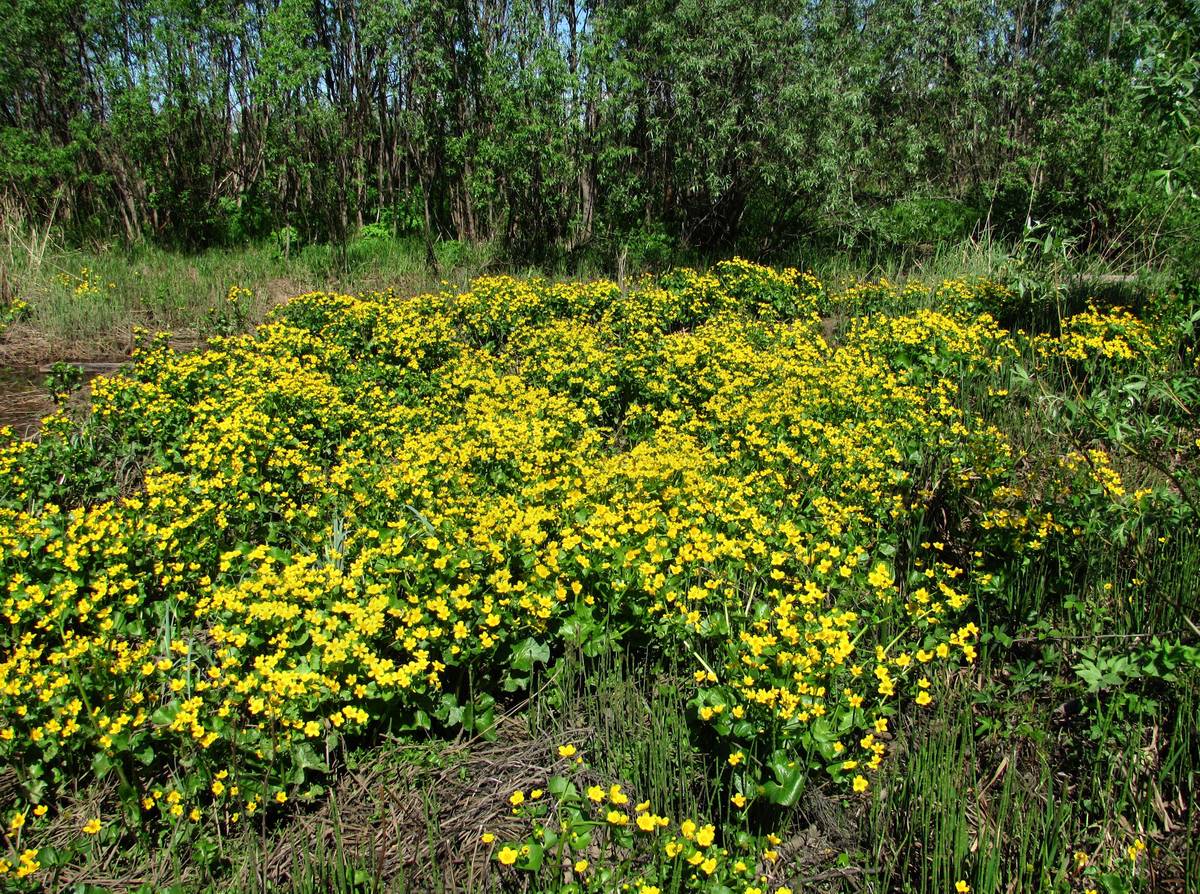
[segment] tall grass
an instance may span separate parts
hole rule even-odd
[[[426,266],[423,243],[415,239],[374,238],[353,240],[343,251],[328,245],[312,245],[285,252],[272,244],[184,253],[147,245],[129,248],[108,246],[70,247],[56,240],[54,233],[29,233],[23,222],[9,220],[0,231],[0,259],[12,296],[24,300],[29,308],[0,343],[0,356],[10,361],[45,363],[55,359],[110,359],[127,352],[133,327],[173,331],[196,343],[212,331],[212,314],[232,285],[247,288],[253,293],[253,305],[245,321],[248,327],[260,322],[271,307],[295,295],[318,289],[353,292],[393,287],[402,295],[437,290],[445,283],[461,287],[490,267],[491,248],[444,241],[436,246],[439,269],[437,275]]]
[[[719,766],[699,745],[689,721],[682,667],[674,658],[636,649],[606,651],[591,658],[572,651],[562,657],[528,708],[531,732],[555,741],[568,741],[571,731],[586,730],[590,765],[602,779],[619,780],[667,815],[698,818],[720,807],[718,781]]]
[[[29,303],[25,316],[0,342],[0,361],[45,363],[57,359],[111,359],[127,352],[133,326],[175,331],[196,344],[211,332],[211,314],[232,285],[251,289],[255,303],[244,324],[257,324],[272,306],[295,295],[316,289],[352,292],[393,287],[403,295],[438,289],[445,283],[458,287],[501,263],[512,273],[495,246],[446,241],[436,244],[437,272],[429,270],[420,238],[366,234],[342,246],[260,244],[187,253],[148,245],[67,246],[55,231],[24,219],[15,208],[0,209],[0,263],[11,294]],[[983,277],[1007,280],[1033,292],[1067,296],[1076,304],[1098,291],[1128,298],[1140,287],[1166,288],[1173,273],[1140,268],[1134,277],[1117,263],[1090,255],[1048,254],[1037,240],[1015,245],[985,235],[919,248],[865,246],[855,251],[790,250],[771,260],[813,270],[825,283],[836,284],[859,279],[924,280]],[[611,267],[586,254],[561,260],[538,272],[556,278],[618,277],[624,283],[644,270]],[[680,249],[675,260],[703,267],[707,259]]]

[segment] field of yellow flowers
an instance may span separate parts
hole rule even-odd
[[[251,335],[219,338],[205,351],[181,355],[148,338],[122,373],[93,381],[87,418],[49,417],[36,441],[7,435],[0,446],[0,759],[5,785],[0,885],[23,891],[75,884],[105,852],[191,847],[194,853],[285,822],[334,783],[348,756],[395,737],[423,740],[497,735],[499,718],[569,653],[586,660],[624,651],[671,657],[692,737],[711,759],[709,816],[669,815],[622,779],[598,779],[584,740],[554,742],[548,773],[507,795],[505,829],[481,829],[488,886],[532,890],[779,893],[803,887],[780,836],[813,789],[852,805],[876,804],[889,766],[917,752],[922,721],[976,685],[980,651],[1029,632],[989,627],[988,605],[1008,605],[1033,572],[1061,582],[1107,537],[1113,554],[1164,565],[1170,532],[1187,531],[1199,440],[1167,398],[1155,397],[1160,429],[1145,433],[1119,414],[1155,393],[1156,377],[1180,366],[1171,318],[1089,306],[1037,335],[1009,328],[1013,293],[986,280],[827,289],[810,274],[733,260],[704,273],[682,270],[629,288],[483,277],[465,291],[417,296],[302,294]],[[1137,861],[1150,832],[1137,827],[1120,843],[1071,841],[1040,870],[1050,891],[1148,884]],[[937,870],[948,890],[964,891],[988,878],[976,845]],[[1187,637],[1165,644],[1180,691],[1194,693],[1194,653]],[[1073,596],[1117,591],[1132,604],[1138,584],[1082,573]],[[1095,652],[1097,705],[1109,704],[1108,655]],[[1030,427],[1033,418],[1061,422],[1054,439]],[[1177,521],[1148,533],[1146,518]]]

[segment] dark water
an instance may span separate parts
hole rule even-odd
[[[18,435],[28,436],[36,430],[42,417],[53,411],[54,405],[45,384],[46,375],[36,367],[0,367],[0,426],[12,426]]]
[[[11,426],[18,436],[30,437],[38,430],[42,418],[54,411],[55,406],[46,384],[47,374],[40,367],[0,366],[0,426]],[[84,383],[101,374],[113,372],[117,364],[96,364],[80,363]]]

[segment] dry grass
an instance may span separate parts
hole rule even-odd
[[[239,834],[224,839],[221,847],[228,862],[219,882],[203,877],[199,866],[186,855],[188,848],[163,847],[148,850],[125,840],[97,850],[90,859],[61,869],[47,889],[65,891],[97,886],[118,894],[147,886],[156,891],[180,884],[189,891],[215,885],[214,890],[275,891],[311,887],[314,869],[327,874],[349,867],[367,870],[375,886],[391,890],[461,892],[489,891],[489,848],[480,841],[484,830],[501,837],[520,838],[523,821],[513,816],[507,799],[514,790],[527,789],[566,767],[551,739],[530,735],[525,719],[509,716],[498,722],[496,739],[410,744],[389,739],[369,752],[358,767],[344,770],[328,793],[306,807],[301,802],[282,826],[244,824]],[[111,817],[117,797],[114,786],[90,786],[59,807],[49,839],[70,842],[90,817]],[[581,729],[571,731],[576,739],[584,740],[591,732]]]
[[[258,873],[255,879],[238,878],[240,888],[287,887],[312,854],[340,855],[355,866],[362,866],[387,887],[401,882],[410,890],[477,891],[486,887],[489,850],[480,840],[486,830],[501,838],[521,836],[523,822],[513,817],[507,798],[518,789],[526,790],[552,773],[557,762],[554,742],[530,735],[522,719],[506,719],[498,726],[498,738],[491,742],[479,740],[447,746],[395,745],[386,749],[386,759],[346,772],[319,810],[297,817],[278,837],[260,865],[242,868]]]

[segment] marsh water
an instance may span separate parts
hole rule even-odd
[[[54,402],[46,385],[47,373],[45,368],[34,366],[0,366],[0,426],[11,426],[18,436],[29,437],[36,433],[42,418],[54,410]],[[112,372],[118,364],[77,363],[82,372],[82,383],[85,384],[97,375]]]

